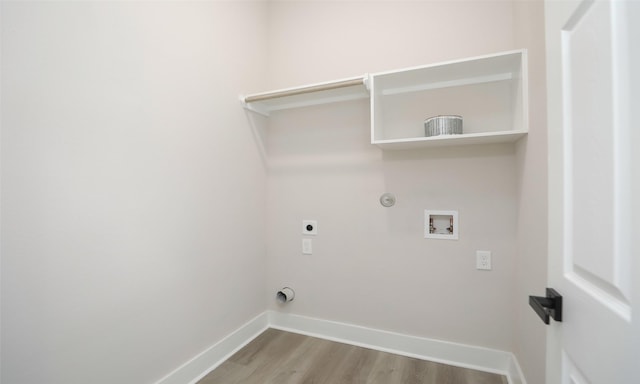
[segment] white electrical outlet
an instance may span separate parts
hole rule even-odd
[[[303,238],[302,241],[302,253],[306,255],[311,255],[312,253],[312,239],[308,238]]]
[[[489,251],[476,251],[476,268],[479,270],[490,270],[492,269],[491,258],[491,252]]]

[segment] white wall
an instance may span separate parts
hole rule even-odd
[[[546,72],[544,32],[544,4],[542,0],[534,1],[517,1],[514,5],[514,12],[516,23],[516,43],[529,48],[529,81],[530,131],[526,139],[519,142],[517,147],[518,201],[518,255],[514,277],[515,291],[515,310],[514,351],[529,383],[543,383],[545,379],[546,327],[528,304],[528,295],[543,295],[547,284],[547,141],[546,106]]]
[[[514,280],[518,196],[515,148],[503,145],[392,152],[384,152],[369,144],[368,104],[359,101],[283,112],[270,117],[267,145],[270,162],[268,185],[268,215],[269,299],[271,309],[440,339],[509,350],[513,349]],[[270,5],[269,76],[272,88],[301,84],[514,49],[514,5],[506,2],[275,2]],[[422,231],[424,209],[459,209],[460,218],[460,241],[424,240]],[[301,256],[301,219],[318,219],[319,227],[312,256]],[[489,272],[475,270],[475,250],[492,250],[494,270]],[[296,289],[296,300],[282,308],[274,302],[275,290],[286,284]],[[382,208],[377,199],[385,192],[395,193],[399,202],[392,208]]]
[[[237,96],[239,90],[262,85],[266,52],[266,3],[107,2],[2,2],[2,378],[2,383],[152,383],[265,309],[265,167]]]
[[[366,72],[376,72],[495,52],[512,48],[514,44],[512,3],[508,1],[466,0],[454,1],[361,1],[343,0],[337,1],[271,1],[269,8],[269,87],[283,87],[360,75]]]

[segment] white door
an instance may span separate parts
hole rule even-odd
[[[640,2],[603,0],[573,1],[562,0],[545,2],[547,55],[549,136],[549,286],[563,295],[563,322],[550,322],[547,335],[547,383],[640,384],[640,93],[639,79],[640,63]]]

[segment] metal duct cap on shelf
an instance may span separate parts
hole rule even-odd
[[[442,135],[463,134],[463,128],[462,117],[457,115],[442,115],[429,118],[424,122],[425,129],[425,133],[426,137]]]

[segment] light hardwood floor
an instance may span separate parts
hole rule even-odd
[[[200,384],[391,384],[509,384],[505,376],[431,362],[306,336],[272,329],[268,329],[197,383]]]

